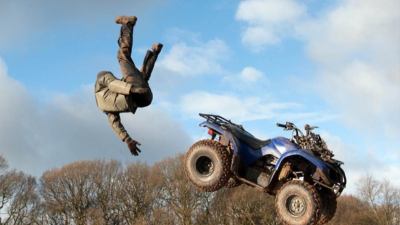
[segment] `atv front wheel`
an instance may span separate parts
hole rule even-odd
[[[325,188],[324,188],[318,193],[320,193],[321,201],[321,216],[319,220],[319,225],[325,224],[332,219],[335,214],[337,206],[337,201],[336,196],[332,191]]]
[[[284,224],[293,225],[313,225],[317,223],[319,219],[320,213],[320,198],[318,193],[316,189],[311,185],[309,183],[297,180],[295,180],[286,182],[279,190],[276,196],[275,205],[277,213],[280,218]]]
[[[185,157],[185,170],[188,177],[192,182],[196,186],[202,191],[213,192],[218,190],[227,184],[228,180],[230,177],[230,154],[224,146],[218,142],[211,140],[201,140],[192,145]]]

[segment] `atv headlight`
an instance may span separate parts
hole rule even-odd
[[[334,192],[337,196],[339,196],[341,192],[341,188],[340,185],[336,184],[334,184],[332,188]]]

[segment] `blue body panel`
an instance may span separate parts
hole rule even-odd
[[[329,169],[328,164],[324,162],[312,154],[304,150],[297,150],[295,151],[289,151],[283,154],[279,159],[275,167],[278,168],[281,166],[282,162],[286,159],[290,157],[297,156],[301,157],[307,160],[318,168],[322,169],[323,170]]]
[[[299,150],[299,146],[298,146],[290,141],[289,139],[282,137],[277,137],[272,139],[271,138],[271,142],[265,146],[261,148],[262,154],[262,155],[266,155],[268,154],[273,155],[278,158],[280,158],[282,154],[283,154],[289,151]]]
[[[296,156],[301,157],[309,161],[316,166],[324,171],[328,170],[329,166],[321,160],[316,157],[310,153],[304,150],[300,149],[300,147],[292,142],[288,139],[284,137],[278,137],[271,139],[269,143],[260,149],[253,149],[245,143],[242,142],[236,138],[228,131],[215,124],[205,121],[200,124],[200,126],[207,127],[212,129],[223,135],[228,138],[231,142],[233,146],[234,153],[240,156],[242,162],[246,164],[246,165],[250,165],[262,157],[266,155],[272,155],[279,159],[274,168],[279,168],[281,164],[286,158]]]
[[[263,156],[261,151],[252,149],[251,147],[246,144],[242,142],[238,141],[239,142],[237,147],[238,147],[237,153],[240,157],[242,162],[244,162],[247,166],[252,164],[254,162],[261,158]]]
[[[341,178],[340,185],[340,189],[335,189],[339,195],[346,185],[346,178],[344,173],[340,166],[335,167],[335,166],[325,162],[310,152],[301,148],[289,139],[284,137],[279,137],[273,138],[267,141],[265,146],[258,149],[253,148],[245,142],[234,136],[229,129],[214,123],[206,121],[199,125],[213,130],[228,139],[233,149],[233,154],[237,155],[240,159],[240,162],[247,166],[250,166],[258,160],[267,155],[272,155],[278,160],[273,162],[274,169],[270,177],[268,186],[270,186],[274,180],[276,180],[279,174],[281,167],[285,164],[286,160],[293,158],[301,158],[313,164],[319,171],[328,176],[332,170],[337,172]],[[258,146],[257,143],[253,146]]]

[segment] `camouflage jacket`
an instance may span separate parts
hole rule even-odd
[[[116,78],[109,72],[101,72],[98,76],[97,81],[95,85],[95,96],[97,105],[108,117],[109,122],[113,130],[123,142],[130,137],[123,125],[122,125],[119,113],[124,112],[130,112],[135,113],[137,108],[136,104],[133,100],[130,94],[130,90],[132,86],[132,84],[123,81]]]

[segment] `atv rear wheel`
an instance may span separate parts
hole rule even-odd
[[[325,188],[324,188],[318,193],[320,193],[321,201],[321,216],[318,224],[321,225],[326,223],[332,219],[335,214],[337,206],[337,201],[336,196],[332,191]]]
[[[317,223],[319,219],[320,213],[320,199],[319,195],[317,191],[313,186],[306,182],[297,180],[292,180],[284,184],[278,191],[275,201],[275,205],[277,213],[279,217],[284,224],[293,225],[313,225]]]
[[[234,188],[239,186],[243,183],[242,182],[238,180],[238,179],[234,177],[230,177],[226,185],[225,186],[225,187],[230,188]]]
[[[230,167],[231,159],[230,154],[224,146],[218,142],[211,140],[201,140],[192,145],[185,157],[185,170],[188,177],[194,185],[198,187],[201,191],[213,192],[218,190],[227,184],[228,180],[230,177]]]

